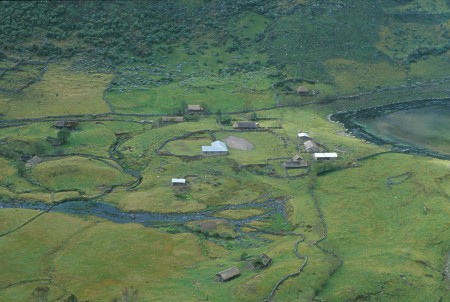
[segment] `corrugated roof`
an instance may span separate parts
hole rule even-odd
[[[186,179],[172,178],[172,183],[186,184],[184,183],[186,183]]]
[[[211,143],[211,146],[202,146],[202,152],[229,152],[225,143],[221,141],[216,141]]]
[[[314,153],[314,157],[317,158],[336,158],[338,157],[337,153],[333,152],[329,153]]]

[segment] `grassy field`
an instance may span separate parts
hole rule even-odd
[[[103,92],[113,77],[109,74],[78,72],[74,73],[67,70],[69,64],[50,64],[41,81],[34,84],[29,88],[17,94],[0,94],[1,112],[8,118],[38,117],[74,114],[101,113],[110,111],[102,97]]]
[[[197,301],[355,301],[450,301],[448,279],[444,274],[450,247],[449,219],[450,167],[448,160],[390,152],[390,146],[378,146],[352,136],[340,124],[329,121],[330,113],[418,99],[448,97],[449,57],[449,4],[446,0],[376,1],[180,1],[155,3],[121,2],[71,4],[6,2],[1,4],[0,66],[0,202],[13,203],[17,209],[0,207],[0,301],[67,301],[72,293],[80,301],[135,301]],[[117,207],[126,217],[147,212],[167,217],[165,221],[120,223],[93,216],[20,209],[34,202],[57,204],[72,200],[98,201]],[[244,151],[230,147],[228,156],[201,157],[201,146],[232,136],[247,140],[254,147]],[[305,131],[325,151],[338,152],[338,159],[331,162],[315,162],[296,135]],[[309,163],[309,170],[284,170],[280,164],[298,153]],[[227,121],[254,120],[262,126],[261,131],[236,131]],[[236,265],[241,273],[239,277],[223,284],[214,280],[215,274]],[[52,127],[57,120],[79,120],[78,129],[67,131]],[[270,267],[253,270],[253,263],[262,252],[273,258]],[[186,114],[186,104],[201,104],[206,112],[194,116]],[[186,122],[162,124],[162,115],[184,115]],[[171,178],[186,178],[187,186],[171,186]],[[298,86],[307,86],[309,94],[296,93]],[[28,161],[35,156],[43,160],[37,164]],[[29,5],[19,13],[14,8]],[[15,44],[7,34],[14,33]]]

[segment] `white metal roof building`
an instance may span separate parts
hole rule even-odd
[[[174,178],[172,178],[172,185],[182,185],[186,184],[186,179]]]
[[[202,153],[205,154],[226,154],[228,153],[228,149],[225,143],[221,141],[216,141],[211,143],[211,146],[202,146]]]
[[[298,138],[305,139],[306,139],[310,138],[308,134],[304,132],[300,132],[299,134],[298,132]]]
[[[336,159],[338,157],[337,153],[331,152],[333,153],[314,153],[314,158],[317,160],[325,160]]]

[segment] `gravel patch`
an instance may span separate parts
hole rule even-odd
[[[229,136],[223,140],[229,148],[241,150],[250,150],[254,149],[254,145],[249,141],[246,139],[238,137],[233,136]]]

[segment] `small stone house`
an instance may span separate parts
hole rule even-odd
[[[307,140],[309,141],[304,142],[304,145],[306,152],[310,153],[315,152],[320,152],[320,150],[318,146],[311,140]]]
[[[184,120],[185,119],[181,116],[163,116],[161,120],[163,123],[178,122],[183,122]]]
[[[203,108],[201,105],[188,105],[188,109],[187,107],[188,112],[194,112],[192,113],[199,112],[203,112],[204,109]]]
[[[284,162],[283,161],[282,167],[286,169],[304,168],[308,168],[308,164],[306,160],[305,160],[299,155],[295,155],[293,158]]]
[[[59,129],[63,129],[65,128],[70,130],[74,130],[78,127],[79,123],[78,121],[74,121],[60,120],[61,121],[57,121],[54,125],[55,128]]]
[[[233,279],[240,275],[240,273],[239,269],[235,266],[220,272],[216,274],[216,278],[215,278],[217,282],[225,282]]]
[[[299,86],[296,90],[297,94],[304,95],[308,95],[309,93],[309,89],[305,86]]]
[[[257,122],[249,121],[239,121],[241,122],[237,122],[233,123],[233,128],[238,129],[257,129],[259,128],[259,124]]]
[[[25,167],[31,167],[36,165],[44,161],[43,159],[37,156],[34,156],[28,160],[25,165],[27,166]]]

